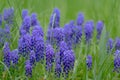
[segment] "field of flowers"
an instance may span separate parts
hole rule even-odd
[[[23,0],[25,1],[17,0],[0,0],[0,80],[120,80],[120,22],[120,0],[78,0],[72,1],[74,0],[59,0],[61,1],[53,0]]]

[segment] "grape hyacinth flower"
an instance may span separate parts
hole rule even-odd
[[[56,53],[55,62],[55,75],[58,77],[60,77],[62,70],[60,59],[60,52],[58,52]]]
[[[102,21],[98,21],[96,26],[97,34],[97,39],[101,39],[100,38],[104,25],[104,23]]]
[[[39,23],[37,19],[37,14],[36,13],[32,13],[31,16],[31,24],[32,26],[39,25]]]
[[[12,51],[11,54],[11,60],[13,65],[19,64],[18,63],[19,57],[18,53],[18,49],[16,49]]]
[[[82,35],[82,26],[75,26],[75,44],[79,43],[81,41]]]
[[[75,56],[73,51],[71,50],[67,50],[64,52],[63,61],[63,72],[67,75],[68,75],[70,71],[74,68]]]
[[[44,41],[43,37],[39,36],[32,36],[32,45],[33,49],[35,52],[36,57],[36,61],[39,62],[39,61],[44,59]]]
[[[114,54],[115,57],[120,57],[120,50],[116,50]]]
[[[5,33],[4,35],[4,31],[1,27],[0,30],[0,48],[3,46],[5,41],[4,37]]]
[[[90,55],[88,55],[86,59],[86,64],[89,71],[92,67],[92,56]]]
[[[53,32],[53,36],[57,46],[58,45],[59,45],[61,41],[63,41],[65,36],[64,33],[63,28],[54,28]]]
[[[79,13],[76,21],[77,26],[81,26],[84,22],[84,14],[83,13]]]
[[[69,49],[65,41],[61,41],[59,46],[60,56],[60,62],[62,62],[62,59],[64,55],[64,51],[69,50]]]
[[[52,46],[54,44],[53,39],[53,29],[57,27],[60,27],[60,12],[58,8],[55,8],[50,18],[50,20],[47,33],[47,43],[51,44]]]
[[[114,71],[119,72],[120,72],[120,51],[118,50],[116,50],[114,58]]]
[[[115,44],[115,48],[116,50],[120,50],[120,38],[116,38]]]
[[[10,26],[7,24],[5,24],[5,29],[4,27],[5,34],[10,34]]]
[[[59,27],[60,25],[60,12],[58,8],[55,8],[50,18],[49,29]]]
[[[24,28],[22,29],[27,30],[25,31],[29,33],[29,31],[31,24],[31,20],[30,16],[26,16],[23,20],[21,28]]]
[[[29,60],[27,60],[25,64],[25,75],[28,77],[32,77],[32,67]]]
[[[34,65],[36,60],[35,52],[32,50],[30,53],[29,58],[31,65]]]
[[[60,65],[57,61],[56,63],[55,70],[55,75],[58,77],[60,77],[62,70],[61,63]]]
[[[19,55],[20,54],[21,54],[25,57],[28,57],[26,56],[30,53],[31,49],[31,36],[28,34],[25,35],[21,37],[20,38],[18,44]]]
[[[14,8],[7,8],[9,9],[4,9],[4,15],[3,13],[4,21],[6,21],[7,24],[11,24],[15,21],[13,21],[14,17]]]
[[[11,59],[10,61],[11,56],[10,58],[11,54],[9,46],[9,43],[6,42],[4,46],[3,52],[4,54],[4,61],[5,65],[9,68],[10,67],[10,63]]]
[[[72,44],[73,44],[75,38],[74,37],[75,33],[74,28],[74,22],[72,21],[71,20],[69,24],[65,24],[64,28],[65,40],[70,49],[72,48]]]
[[[2,15],[0,13],[0,27],[2,24]]]
[[[36,25],[36,27],[35,25],[32,31],[32,36],[38,36],[38,37],[42,36],[43,38],[44,34],[43,30],[41,26]]]
[[[0,28],[0,47],[2,47],[6,41],[9,42],[10,40],[10,26],[7,24],[6,24],[4,29]]]
[[[93,35],[94,25],[93,27],[93,22],[91,21],[89,21],[85,23],[84,27],[84,31],[86,42],[86,43],[90,43],[90,41]]]
[[[113,47],[113,39],[111,38],[109,39],[108,40],[106,47],[107,45],[107,52],[111,52],[111,51]]]
[[[92,20],[90,20],[86,22],[86,24],[90,24],[92,27],[94,31],[94,21]]]
[[[53,47],[49,44],[47,44],[46,47],[46,69],[47,71],[51,71],[52,66],[53,66],[54,55],[54,51]]]
[[[11,39],[10,34],[10,26],[7,24],[6,23],[4,30],[4,36],[6,41],[10,41],[10,37]]]
[[[22,12],[22,19],[24,20],[25,17],[28,16],[28,10],[27,9],[23,9]]]
[[[19,34],[20,32],[20,37],[21,37],[27,34],[26,30],[25,30],[21,28],[20,29]]]

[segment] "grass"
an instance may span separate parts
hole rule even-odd
[[[23,0],[25,1],[17,0],[0,0],[0,13],[3,13],[4,8],[13,7],[14,7],[15,13],[15,26],[11,33],[12,33],[12,39],[11,50],[15,49],[16,48],[18,44],[17,44],[19,36],[19,30],[18,32],[21,22],[21,13],[22,9],[28,9],[30,14],[33,12],[35,12],[38,14],[38,18],[42,27],[43,27],[44,32],[46,33],[49,22],[49,19],[53,9],[56,7],[60,9],[61,13],[61,19],[60,23],[62,28],[63,25],[71,20],[76,20],[77,16],[77,15],[79,12],[83,12],[85,16],[85,21],[90,20],[94,20],[95,24],[98,20],[100,20],[104,21],[105,27],[103,31],[101,39],[99,44],[97,46],[96,44],[95,33],[92,41],[92,45],[89,47],[87,47],[84,43],[84,35],[81,44],[78,45],[78,48],[75,49],[75,53],[76,57],[75,66],[73,71],[68,78],[68,80],[118,80],[120,79],[120,75],[117,73],[113,72],[113,54],[107,54],[106,51],[106,42],[107,38],[106,37],[106,33],[108,33],[110,37],[114,38],[112,39],[116,38],[116,36],[120,37],[120,5],[119,7],[120,0],[74,0],[48,0],[34,0],[36,1],[30,0]],[[49,74],[51,75],[46,74],[45,68],[44,65],[43,65],[39,63],[37,65],[33,70],[33,77],[31,78],[27,78],[24,73],[24,61],[23,59],[19,60],[19,65],[18,63],[19,68],[17,69],[12,68],[12,69],[4,71],[3,72],[4,66],[6,67],[2,61],[3,56],[2,49],[0,49],[0,80],[22,80],[26,79],[33,80],[44,80],[45,77],[46,79],[47,80],[57,80],[57,79],[54,75],[54,73]],[[93,58],[93,66],[91,71],[87,71],[86,66],[85,59],[86,61],[86,56],[87,54],[91,54]],[[60,80],[64,80],[63,76],[62,78],[61,76]]]

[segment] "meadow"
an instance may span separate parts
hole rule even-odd
[[[120,51],[120,13],[120,0],[62,0],[22,0],[0,0],[0,80],[120,80],[120,55],[119,57]]]

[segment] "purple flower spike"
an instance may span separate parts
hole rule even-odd
[[[115,57],[120,57],[120,50],[116,50],[114,54]]]
[[[101,39],[100,38],[104,25],[104,23],[102,21],[98,21],[96,26],[97,34],[97,39]]]
[[[7,24],[12,24],[13,23],[14,13],[14,8],[7,8],[9,9],[4,9],[4,13],[3,17],[4,15],[4,20],[5,20]]]
[[[116,38],[115,44],[115,48],[116,50],[120,50],[120,38]]]
[[[86,64],[89,71],[92,67],[92,56],[90,55],[88,55],[86,59]]]
[[[66,43],[67,42],[62,41],[60,44],[59,48],[60,52],[60,61],[61,63],[64,55],[64,51],[68,50],[69,49]]]
[[[2,15],[0,13],[0,27],[2,24]]]
[[[53,67],[54,54],[54,50],[52,46],[48,44],[47,46],[46,44],[46,69],[47,71],[51,71],[52,65]]]
[[[57,45],[59,45],[61,41],[63,41],[65,36],[64,33],[63,29],[61,28],[54,28],[53,35],[54,38]]]
[[[36,40],[38,42],[35,43],[35,47],[36,59],[37,62],[44,59],[44,39],[41,37]]]
[[[23,9],[22,12],[22,19],[24,20],[25,17],[28,16],[28,10],[27,9]]]
[[[32,77],[32,67],[29,60],[27,60],[25,64],[25,75],[28,77]]]
[[[5,42],[4,37],[4,31],[1,27],[0,29],[0,49],[4,44],[4,40]]]
[[[81,41],[82,35],[82,26],[76,26],[75,29],[75,44],[79,43]]]
[[[94,31],[94,21],[92,20],[87,21],[86,23],[91,25]]]
[[[10,58],[11,54],[9,46],[9,43],[6,42],[4,46],[3,52],[4,54],[4,62],[8,68],[9,66],[10,68]]]
[[[50,18],[49,28],[52,28],[59,27],[60,23],[60,12],[58,8],[55,8]]]
[[[35,52],[33,50],[30,52],[30,56],[29,57],[31,65],[34,65],[36,60]]]
[[[8,43],[10,40],[10,27],[7,25],[6,24],[4,29],[0,28],[0,47],[3,47],[5,42],[7,41]]]
[[[56,76],[59,77],[60,77],[62,71],[61,64],[60,64],[56,62],[55,73]]]
[[[34,36],[38,36],[38,37],[42,36],[43,38],[44,34],[43,30],[41,26],[36,25],[33,29],[32,32],[33,37]]]
[[[26,30],[24,30],[21,26],[19,33],[20,33],[20,37],[26,35],[27,34]]]
[[[7,24],[6,23],[4,30],[4,37],[6,41],[10,41],[10,37],[11,39],[10,34],[10,26]]]
[[[37,19],[37,14],[36,13],[32,13],[31,18],[31,24],[32,26],[39,25],[39,23]]]
[[[63,61],[63,71],[67,76],[69,72],[74,68],[75,56],[73,51],[71,50],[67,50],[64,52]]]
[[[34,52],[35,50],[36,60],[37,62],[44,59],[44,41],[43,37],[39,36],[32,36],[32,41],[31,39],[32,43],[32,45]]]
[[[56,57],[55,64],[55,75],[58,77],[60,77],[62,70],[60,59],[60,52],[59,52],[55,54],[57,55],[56,56],[55,59]]]
[[[6,34],[10,34],[10,26],[7,24],[6,24],[4,29],[5,33]]]
[[[109,38],[106,46],[107,46],[107,52],[111,52],[111,51],[113,47],[113,39],[110,38],[110,40]]]
[[[89,22],[86,22],[84,27],[84,31],[86,42],[86,43],[90,43],[91,38],[92,40],[93,32],[94,28],[93,23],[92,21],[87,21]]]
[[[25,31],[26,29],[26,32],[30,32],[29,31],[31,24],[31,20],[30,16],[26,16],[23,21],[22,26]]]
[[[120,72],[120,51],[118,50],[116,50],[114,58],[114,71],[119,72]]]
[[[19,64],[18,63],[19,57],[18,53],[18,49],[16,49],[12,51],[11,54],[11,60],[13,65]]]
[[[77,19],[76,24],[77,22],[77,26],[81,26],[84,22],[84,14],[83,13],[79,13]]]
[[[69,24],[65,24],[64,28],[65,40],[67,44],[69,47],[70,48],[72,48],[72,45],[74,41],[74,33],[75,35],[74,28],[74,22],[72,20]]]
[[[31,36],[28,34],[25,35],[21,37],[20,38],[18,44],[19,55],[20,54],[21,54],[25,57],[30,53],[31,49]]]

